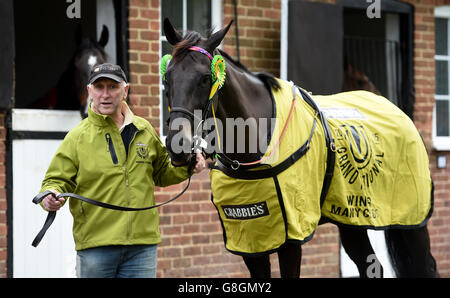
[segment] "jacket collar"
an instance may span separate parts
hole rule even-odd
[[[133,123],[134,116],[131,110],[125,102],[122,103],[121,111],[124,116],[124,120],[122,125],[119,129],[119,131],[121,131],[129,124]]]
[[[88,121],[98,126],[108,126],[115,125],[114,121],[111,116],[107,115],[99,114],[92,110],[92,102],[91,102],[88,109]],[[125,101],[122,101],[122,111],[124,112],[125,116],[124,124],[126,124],[133,123],[139,131],[140,130],[144,128],[135,116]]]

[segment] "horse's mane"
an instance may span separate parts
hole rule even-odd
[[[272,89],[279,90],[281,87],[278,82],[273,75],[270,74],[266,72],[260,71],[262,72],[250,72],[241,62],[236,60],[229,55],[229,54],[222,50],[218,49],[219,53],[226,58],[226,59],[230,61],[238,68],[249,74],[257,77],[264,83],[267,88]]]
[[[202,39],[201,35],[197,32],[193,31],[188,31],[181,41],[174,46],[174,50],[172,54],[172,63],[175,63],[183,59],[189,51],[189,48],[193,46],[198,45],[199,43]]]
[[[193,31],[188,31],[183,38],[183,40],[178,43],[174,46],[174,50],[172,54],[172,62],[175,63],[183,59],[189,51],[190,47],[198,45],[202,39],[201,35],[197,32]],[[225,57],[227,60],[231,61],[234,66],[247,73],[254,76],[258,77],[265,85],[269,90],[273,88],[273,89],[277,90],[281,88],[274,76],[268,73],[264,72],[258,72],[254,73],[249,71],[241,62],[234,59],[227,53],[221,49],[217,49],[221,55]]]

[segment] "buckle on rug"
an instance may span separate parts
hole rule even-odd
[[[234,170],[239,170],[237,169],[241,166],[240,165],[239,161],[235,160],[233,160],[231,164],[231,168]]]
[[[330,149],[332,152],[336,152],[336,146],[334,141],[333,141],[331,142],[330,143]]]

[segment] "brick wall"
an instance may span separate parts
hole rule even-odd
[[[161,228],[163,240],[159,250],[158,277],[247,277],[248,272],[240,258],[229,253],[224,249],[220,224],[215,210],[210,200],[209,174],[205,171],[200,175],[194,177],[191,188],[179,201],[160,208]],[[430,166],[435,184],[435,211],[429,225],[431,239],[432,251],[437,260],[441,276],[450,276],[450,217],[450,198],[448,194],[450,189],[450,167],[444,170],[436,169],[436,153],[431,148],[432,111],[434,102],[434,24],[433,9],[435,5],[442,5],[445,1],[421,0],[409,0],[415,7],[415,66],[414,81],[416,90],[415,123],[423,137],[430,154]],[[130,102],[135,113],[146,118],[159,130],[159,29],[159,0],[130,0],[130,65],[131,89]],[[253,71],[264,70],[277,76],[279,75],[280,20],[281,14],[281,0],[238,0],[239,28],[241,62]],[[329,225],[323,225],[317,230],[314,239],[303,246],[302,277],[339,277],[339,264],[338,235],[336,227]],[[157,190],[157,199],[160,203],[182,190],[183,184]],[[224,44],[225,51],[236,57],[234,25],[226,37]],[[224,25],[234,17],[233,0],[223,0]],[[271,256],[274,276],[279,276],[276,254]],[[334,3],[334,0],[318,0],[322,2]],[[440,153],[445,154],[450,161],[449,152]]]
[[[435,68],[434,55],[435,51],[434,16],[434,6],[449,5],[450,1],[438,0],[408,0],[415,8],[415,33],[414,65],[415,69],[414,76],[414,83],[416,94],[415,98],[414,117],[414,121],[422,136],[426,144],[430,157],[430,167],[435,185],[435,202],[433,215],[428,225],[431,241],[431,246],[432,252],[437,262],[439,272],[442,277],[450,277],[450,194],[450,166],[447,165],[447,169],[437,169],[436,164],[436,159],[438,155],[446,155],[448,161],[450,158],[450,152],[437,152],[432,149],[432,127],[435,86]]]
[[[281,0],[241,0],[236,2],[238,3],[238,13],[240,56],[241,62],[253,71],[265,71],[273,74],[279,77],[280,61],[280,34],[281,4]],[[224,43],[224,50],[228,52],[232,56],[237,58],[235,27],[234,24],[226,37]],[[234,1],[228,0],[223,1],[224,24],[228,24],[229,20],[234,19]]]

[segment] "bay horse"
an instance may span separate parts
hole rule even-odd
[[[271,119],[275,108],[270,90],[280,88],[275,78],[268,73],[253,73],[226,53],[218,48],[229,29],[231,24],[206,38],[195,32],[187,32],[184,37],[178,32],[166,17],[164,24],[164,30],[167,40],[174,48],[170,62],[164,65],[162,71],[170,108],[169,131],[166,140],[166,147],[174,165],[181,166],[192,162],[194,154],[192,150],[195,146],[199,125],[194,123],[202,120],[193,111],[200,110],[209,115],[213,112],[215,117],[223,123],[229,118],[256,119],[253,129],[257,132],[258,141],[267,137],[267,132],[275,129],[270,122],[267,131],[258,131],[258,124],[264,119]],[[397,277],[437,277],[436,263],[430,251],[429,235],[425,224],[411,229],[406,229],[391,227],[385,230],[387,245]],[[302,242],[294,241],[287,241],[275,250],[260,254],[241,254],[252,278],[267,278],[271,276],[269,254],[274,252],[278,254],[281,278],[299,278],[302,252],[301,247]],[[372,263],[368,261],[368,256],[376,256],[368,237],[366,227],[353,227],[337,223],[343,247],[357,267],[361,277],[373,277],[370,273]],[[241,152],[236,149],[237,143],[227,147],[227,143],[237,142],[236,138],[226,138],[231,133],[226,126],[222,133],[222,146],[220,152],[214,152],[217,159],[224,159],[232,161],[239,161],[237,165],[231,162],[231,169],[238,170],[240,165],[251,164],[257,160],[265,153],[259,147],[255,153],[248,150]],[[239,210],[232,206],[228,206],[230,210],[228,216],[236,218],[245,213],[248,218],[257,218],[260,214],[267,215],[267,205],[252,206],[248,205]],[[223,57],[227,70],[221,75],[226,78],[222,86],[215,86],[211,78],[211,74],[217,66],[217,61],[212,57],[218,54]],[[249,148],[250,140],[246,136],[244,148]],[[310,138],[310,141],[317,123],[315,119]],[[212,97],[211,89],[220,89]],[[359,141],[358,146],[359,151],[364,149]],[[173,124],[178,121],[181,125],[176,128]],[[383,277],[382,268],[377,277]],[[177,146],[188,149],[179,151]],[[258,233],[264,235],[264,231]]]
[[[82,118],[87,117],[87,111],[88,95],[86,87],[91,69],[96,65],[107,62],[107,56],[104,49],[109,39],[109,30],[104,24],[99,40],[82,36],[81,26],[77,28],[76,37],[76,41],[77,47],[68,65],[59,78],[57,84],[53,87],[41,98],[30,105],[29,108],[66,110],[79,110]]]
[[[344,80],[343,87],[342,91],[361,90],[366,90],[376,94],[381,96],[381,94],[372,81],[362,71],[351,64],[344,64]]]

